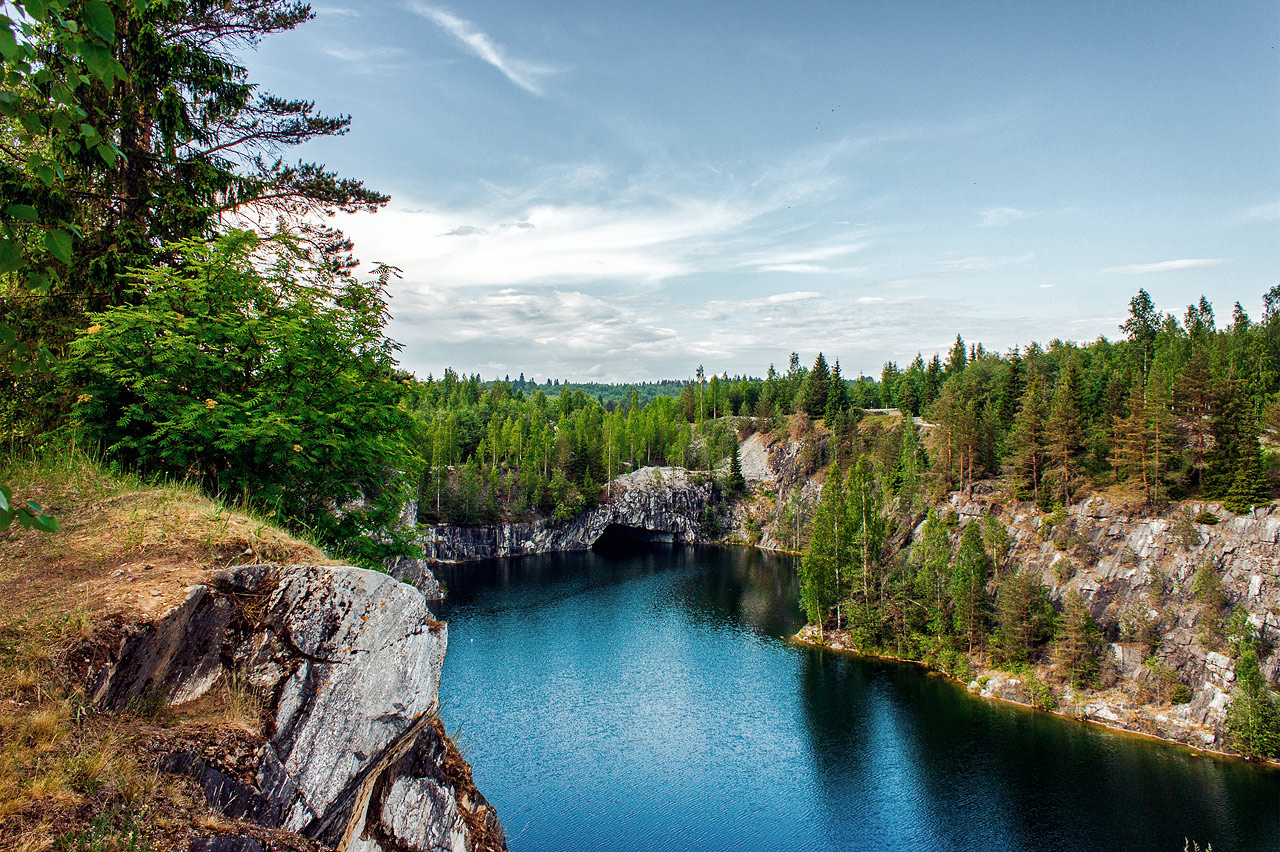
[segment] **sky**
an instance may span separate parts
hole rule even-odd
[[[821,349],[849,377],[949,349],[957,334],[999,352],[1034,341],[1115,339],[1132,295],[1145,288],[1161,310],[1180,314],[1203,294],[1226,322],[1237,300],[1255,320],[1280,268],[1280,3],[1262,2],[797,2],[577,2],[325,0],[314,4],[315,19],[241,57],[253,80],[274,94],[314,99],[325,113],[351,115],[351,132],[281,153],[320,162],[393,197],[384,210],[337,219],[363,261],[392,263],[403,273],[392,289],[390,336],[402,343],[401,363],[422,378],[448,367],[486,377],[607,381],[685,378],[702,365],[708,373],[761,375],[796,351],[807,365]]]

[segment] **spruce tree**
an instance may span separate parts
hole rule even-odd
[[[1261,447],[1256,437],[1252,437],[1241,450],[1232,484],[1222,504],[1229,510],[1236,513],[1245,513],[1251,511],[1253,507],[1270,503],[1270,486],[1265,473],[1265,467]]]
[[[1190,456],[1189,487],[1196,488],[1201,485],[1206,467],[1206,460],[1212,438],[1212,417],[1215,395],[1206,354],[1206,347],[1197,346],[1178,379],[1177,410],[1186,427],[1188,449]]]
[[[1084,425],[1079,403],[1080,384],[1078,368],[1075,359],[1071,358],[1060,372],[1050,409],[1049,416],[1045,424],[1049,464],[1046,475],[1051,481],[1053,493],[1066,505],[1070,503],[1084,438]]]
[[[1006,662],[1025,662],[1030,659],[1033,649],[1048,637],[1052,628],[1054,616],[1047,589],[1030,571],[1014,571],[1003,576],[998,583],[995,610],[995,645],[1000,658]]]
[[[1256,758],[1280,757],[1280,703],[1261,673],[1257,654],[1253,646],[1245,645],[1235,666],[1236,688],[1231,703],[1227,709],[1226,725],[1234,746],[1247,757]]]
[[[802,403],[803,410],[812,418],[817,419],[825,416],[827,408],[827,399],[830,387],[831,374],[824,355],[820,352],[815,360],[813,367],[806,376],[801,389]]]
[[[1065,670],[1069,681],[1078,689],[1090,685],[1096,676],[1099,666],[1101,633],[1089,610],[1087,603],[1077,590],[1072,589],[1063,599],[1063,609],[1054,643],[1053,656],[1056,665]]]
[[[1245,403],[1242,384],[1238,379],[1230,378],[1222,387],[1217,399],[1211,426],[1214,442],[1212,449],[1207,453],[1203,489],[1206,496],[1215,499],[1225,498],[1236,480],[1241,458],[1249,448],[1249,443],[1255,439],[1250,428],[1251,413]]]
[[[1048,410],[1044,380],[1039,370],[1031,369],[1009,441],[1010,445],[1016,491],[1025,498],[1029,496],[1038,504],[1041,500],[1041,484],[1048,462],[1048,435],[1046,429]]]
[[[739,447],[736,440],[733,445],[730,460],[730,466],[728,480],[728,489],[732,494],[740,493],[745,487],[745,480],[742,473]]]
[[[970,654],[985,633],[985,626],[991,603],[985,589],[989,565],[978,525],[971,521],[963,529],[953,564],[952,575],[952,596],[954,603],[954,617],[956,633],[967,641]]]
[[[949,379],[963,371],[967,364],[967,358],[965,346],[961,336],[958,334],[949,355],[945,370],[946,376]]]
[[[848,389],[840,372],[840,366],[837,359],[830,374],[824,417],[829,427],[849,408]]]
[[[842,526],[845,522],[845,510],[843,488],[839,469],[833,467],[828,473],[813,520],[811,537],[801,560],[801,600],[810,623],[818,626],[821,631],[832,606],[838,606],[840,594],[840,558]],[[840,619],[837,613],[837,626]]]

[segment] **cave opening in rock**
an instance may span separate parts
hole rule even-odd
[[[593,544],[592,549],[598,552],[625,550],[633,550],[640,546],[669,545],[675,543],[675,537],[671,532],[657,531],[618,524],[610,524]]]

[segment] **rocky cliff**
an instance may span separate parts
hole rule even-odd
[[[460,562],[542,553],[589,550],[608,534],[651,541],[689,543],[707,540],[704,534],[704,511],[718,501],[715,485],[698,475],[682,468],[646,467],[613,480],[599,505],[564,523],[547,520],[474,527],[430,526],[419,528],[418,543],[424,550],[426,561],[400,560],[388,569],[399,578],[431,588],[433,583],[426,562]]]
[[[433,619],[421,592],[384,574],[351,567],[252,565],[217,572],[208,582],[191,587],[184,602],[153,620],[116,625],[115,634],[87,644],[84,651],[90,698],[102,709],[121,710],[151,701],[179,706],[199,699],[221,682],[256,698],[265,723],[262,734],[237,751],[177,743],[159,760],[162,770],[195,777],[211,803],[227,817],[291,832],[329,848],[357,852],[473,852],[507,848],[496,814],[471,783],[470,771],[436,719],[438,685],[447,642],[447,625]],[[251,838],[243,848],[263,848]]]
[[[1091,694],[1064,695],[1064,713],[1203,747],[1219,749],[1226,747],[1225,715],[1235,677],[1225,621],[1229,611],[1250,627],[1270,652],[1262,659],[1262,674],[1274,684],[1280,676],[1280,507],[1269,505],[1246,515],[1234,515],[1215,503],[1174,505],[1160,513],[1132,511],[1094,497],[1069,508],[1059,523],[1027,502],[1003,501],[990,485],[977,487],[972,495],[952,494],[949,503],[959,522],[956,528],[988,517],[998,520],[1009,534],[1010,544],[1001,561],[1004,568],[1020,567],[1038,575],[1056,602],[1073,589],[1086,599],[1107,641],[1111,686]],[[991,671],[980,689],[988,695],[1028,701],[1024,680]],[[1221,597],[1218,603],[1195,594],[1193,578],[1202,567],[1221,582]],[[1186,687],[1187,702],[1169,703],[1178,683]]]
[[[977,484],[969,493],[952,493],[938,510],[954,512],[953,550],[965,524],[997,522],[1007,533],[1008,547],[999,557],[998,571],[1031,570],[1048,588],[1056,605],[1072,590],[1081,593],[1104,634],[1106,663],[1100,688],[1079,692],[1060,686],[1046,695],[1047,666],[1016,673],[986,667],[982,655],[973,657],[979,671],[969,687],[982,695],[1028,704],[1055,702],[1057,712],[1208,749],[1230,750],[1224,722],[1236,678],[1228,633],[1248,627],[1262,642],[1261,673],[1274,684],[1280,681],[1280,506],[1272,504],[1247,515],[1235,515],[1215,503],[1182,503],[1155,509],[1133,509],[1096,497],[1075,504],[1059,517],[1043,512],[1031,503],[1013,500],[995,480]],[[802,441],[755,434],[740,445],[742,469],[751,491],[732,509],[734,539],[769,549],[792,550],[803,544],[802,524],[821,493],[821,471],[806,473]],[[1195,593],[1194,577],[1203,568],[1219,588],[1216,601]],[[891,544],[904,553],[922,533],[920,526],[902,531]],[[852,649],[850,637],[826,632],[822,643]],[[803,636],[819,642],[816,629]]]

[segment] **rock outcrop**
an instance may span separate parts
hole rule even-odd
[[[984,518],[996,518],[1009,534],[1010,544],[1002,562],[1037,574],[1055,601],[1076,590],[1086,601],[1109,642],[1107,650],[1118,687],[1097,696],[1085,696],[1069,710],[1076,715],[1204,747],[1222,748],[1226,743],[1224,718],[1235,676],[1222,621],[1226,610],[1236,611],[1270,652],[1262,661],[1263,675],[1275,683],[1280,675],[1280,508],[1272,504],[1238,516],[1213,503],[1176,506],[1163,516],[1135,513],[1093,497],[1071,507],[1057,524],[1029,503],[999,503],[992,489],[979,486],[972,496],[951,494],[950,505],[962,525]],[[1160,692],[1159,677],[1188,687],[1190,700],[1172,706],[1148,702],[1150,692]],[[1197,598],[1193,579],[1202,568],[1221,585],[1221,607]]]
[[[540,521],[469,527],[445,525],[421,527],[418,540],[429,562],[461,562],[542,553],[589,550],[611,530],[652,541],[694,543],[706,540],[703,521],[705,510],[717,502],[715,484],[682,468],[647,467],[615,479],[599,505],[566,522]],[[407,561],[391,569],[406,582],[427,582],[420,567]]]
[[[267,731],[255,751],[252,778],[240,767],[221,765],[204,755],[179,751],[164,757],[162,768],[196,777],[210,800],[228,816],[286,829],[335,849],[368,852],[424,852],[505,849],[505,839],[492,809],[471,783],[470,772],[435,717],[439,681],[447,640],[447,625],[433,619],[421,592],[386,575],[358,568],[257,565],[219,571],[207,584],[191,587],[186,601],[155,621],[123,628],[106,660],[91,673],[89,693],[101,708],[122,709],[143,700],[179,705],[203,696],[216,684],[231,679],[239,689],[262,698]]]

